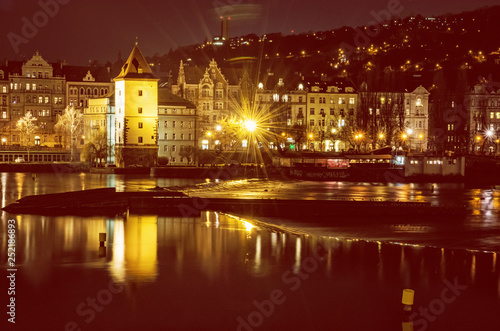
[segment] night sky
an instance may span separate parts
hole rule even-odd
[[[58,9],[49,15],[43,14],[38,0],[0,0],[1,26],[0,59],[20,60],[31,57],[37,49],[48,61],[65,60],[74,65],[82,65],[91,59],[103,62],[107,60],[116,61],[120,50],[123,58],[127,57],[137,37],[141,48],[146,56],[157,54],[161,55],[180,46],[200,43],[220,33],[219,15],[231,16],[231,36],[253,33],[259,35],[275,32],[290,34],[293,29],[295,34],[311,31],[329,30],[346,25],[352,26],[364,25],[373,20],[371,13],[388,9],[388,3],[399,0],[371,0],[353,1],[311,0],[307,1],[281,0],[262,1],[258,0],[146,0],[138,1],[116,0],[40,0],[41,3],[61,2]],[[417,14],[428,16],[472,10],[487,5],[497,5],[499,0],[400,0],[401,17]],[[37,30],[23,29],[26,21],[33,24],[35,16],[38,20]],[[17,41],[17,53],[8,37]]]

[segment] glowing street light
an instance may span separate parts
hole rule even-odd
[[[255,121],[249,120],[245,120],[243,123],[244,128],[249,132],[254,132],[257,128],[257,123]]]
[[[494,134],[495,133],[491,130],[487,130],[485,133],[488,138],[491,138]]]
[[[221,125],[217,125],[216,128],[217,131],[221,131],[222,130],[222,126]]]

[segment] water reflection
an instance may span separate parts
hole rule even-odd
[[[424,307],[441,294],[444,280],[456,280],[468,287],[467,294],[453,302],[453,310],[462,315],[480,306],[489,306],[481,313],[491,321],[498,321],[498,315],[490,315],[492,310],[500,308],[500,276],[496,267],[496,254],[413,246],[295,234],[264,228],[249,220],[210,212],[195,218],[176,218],[128,214],[113,218],[44,218],[44,223],[37,217],[23,216],[19,223],[19,268],[27,276],[18,283],[29,292],[34,288],[50,288],[53,297],[64,298],[69,314],[88,294],[67,294],[66,288],[86,286],[91,294],[100,290],[90,284],[108,284],[110,278],[114,283],[125,284],[126,294],[113,297],[112,309],[126,312],[117,323],[113,314],[102,314],[91,328],[96,329],[116,323],[115,329],[135,329],[153,330],[161,327],[182,328],[184,322],[177,314],[193,316],[189,325],[198,328],[215,323],[222,329],[236,329],[236,318],[252,311],[253,300],[264,300],[274,288],[281,290],[288,300],[270,317],[264,329],[308,328],[311,319],[334,329],[347,325],[352,329],[390,330],[400,323],[400,293],[403,288],[412,288],[417,293],[415,305]],[[20,298],[42,316],[62,303],[36,297],[31,299]],[[453,314],[443,314],[429,330],[439,330],[453,319]],[[106,257],[99,257],[99,232],[107,232]],[[165,308],[161,313],[153,313],[146,301]],[[306,319],[301,312],[306,304],[310,316]],[[149,323],[146,328],[139,321],[146,316]],[[56,286],[62,276],[65,280],[64,287]],[[220,311],[213,309],[209,306],[221,307]],[[366,319],[355,318],[361,313]]]

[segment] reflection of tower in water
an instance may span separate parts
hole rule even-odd
[[[154,281],[158,275],[157,264],[157,216],[127,214],[126,220],[115,220],[113,235],[111,272],[115,281],[122,282],[130,279],[136,282],[147,282]]]

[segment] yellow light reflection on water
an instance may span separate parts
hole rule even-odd
[[[246,221],[242,221],[245,227],[247,232],[251,232],[254,227],[252,224]]]
[[[112,251],[111,272],[113,277],[116,282],[124,282],[126,274],[125,269],[125,248],[124,225],[124,220],[115,220],[114,222]]]
[[[293,272],[296,274],[300,271],[301,265],[301,239],[299,236],[296,240],[295,259],[295,263],[293,268]]]

